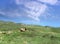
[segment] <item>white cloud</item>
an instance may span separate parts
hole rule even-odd
[[[4,11],[0,10],[0,14],[13,18],[18,17],[22,16],[21,15],[18,11],[14,10],[15,11]]]
[[[35,0],[38,1],[49,4],[54,5],[59,3],[59,1],[57,0]],[[16,0],[16,4],[25,4],[26,2],[30,2],[32,0]]]
[[[0,14],[5,15],[5,13],[1,11],[0,10]]]
[[[50,11],[51,9],[48,9],[50,7],[46,4],[55,5],[58,4],[58,0],[35,0],[35,1],[31,1],[31,0],[14,0],[16,3],[17,4],[17,7],[16,6],[14,6],[15,7],[15,9],[11,8],[7,6],[9,9],[8,9],[6,11],[4,10],[2,11],[0,10],[0,12],[2,15],[9,16],[9,17],[17,17],[20,18],[22,16],[22,17],[28,17],[36,21],[40,21],[40,18],[42,16],[46,17],[46,20],[48,17],[52,17],[51,13],[50,15],[46,15],[46,13],[48,13],[47,10],[49,10]],[[21,3],[23,6],[21,7]],[[40,3],[43,2],[44,4]],[[40,1],[39,3],[38,1]],[[11,9],[13,9],[12,11]],[[53,16],[55,18],[55,16]],[[6,8],[3,8],[6,9]],[[24,8],[24,7],[26,7]],[[59,3],[60,3],[60,2]],[[13,5],[13,4],[12,4]],[[12,6],[13,7],[13,6]]]
[[[26,11],[29,15],[27,16],[35,20],[39,21],[39,17],[45,12],[46,12],[47,8],[47,6],[40,3],[34,2],[29,2],[31,3],[26,3],[25,7],[29,8],[31,10],[26,10]]]
[[[16,2],[16,4],[20,4],[20,0],[15,0]]]
[[[20,5],[21,4],[26,4],[24,3],[31,1],[29,0],[15,0],[16,4]]]
[[[15,0],[16,2],[16,4],[22,4],[23,0]]]
[[[58,0],[37,0],[45,3],[47,3],[53,5],[57,4],[58,2]]]
[[[44,4],[42,4],[35,1],[28,1],[28,0],[16,0],[17,4],[20,5],[20,4],[23,4],[25,7],[28,8],[28,9],[25,9],[25,12],[28,13],[26,16],[34,20],[33,20],[40,21],[40,18],[39,17],[41,17],[41,15],[47,11],[48,6]],[[28,2],[27,1],[28,1]],[[29,9],[29,10],[28,10]]]
[[[16,3],[17,5],[23,4],[25,7],[28,8],[28,9],[25,9],[26,14],[27,13],[27,15],[26,16],[37,21],[40,21],[40,18],[39,17],[41,17],[41,16],[47,16],[47,15],[45,15],[44,13],[49,13],[47,12],[47,9],[48,11],[51,11],[49,10],[49,6],[45,4],[56,5],[58,3],[58,0],[36,0],[36,1],[30,1],[30,0],[16,0]],[[44,4],[40,3],[37,2],[37,1],[43,2]],[[29,9],[29,10],[28,10]]]

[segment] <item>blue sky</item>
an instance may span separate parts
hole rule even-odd
[[[45,25],[49,26],[60,27],[60,1],[58,0],[0,0],[0,20],[10,21],[23,23],[30,24],[41,25],[45,26]]]

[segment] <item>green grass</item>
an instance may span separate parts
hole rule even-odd
[[[15,31],[11,34],[0,34],[0,44],[60,44],[60,37],[57,37],[56,35],[52,38],[51,39],[52,34],[44,33],[38,33],[38,35],[35,31],[35,33],[31,32],[33,33],[27,32],[17,32],[19,31],[15,32]],[[44,38],[44,36],[45,36],[45,37]]]
[[[52,27],[44,26],[30,25],[24,25],[26,24],[22,25],[24,24],[19,24],[12,22],[7,22],[1,21],[0,24],[0,32],[4,32],[5,33],[0,33],[0,44],[60,44],[60,28],[56,28]],[[22,27],[26,27],[27,29],[27,31],[25,32],[20,32],[19,29],[20,28]],[[8,31],[11,31],[13,33],[8,33]]]

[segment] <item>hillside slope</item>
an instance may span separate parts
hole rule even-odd
[[[47,26],[43,26],[33,25],[28,25],[20,23],[9,22],[1,21],[0,21],[0,44],[60,44],[60,28],[56,28]],[[20,30],[18,30],[22,27],[28,28],[26,29],[28,30],[24,32],[20,32]]]

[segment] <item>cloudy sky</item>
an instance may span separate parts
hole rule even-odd
[[[44,25],[45,27],[45,25],[50,26],[60,27],[60,0],[0,0],[0,20],[10,21],[23,23],[30,24],[40,25]]]

